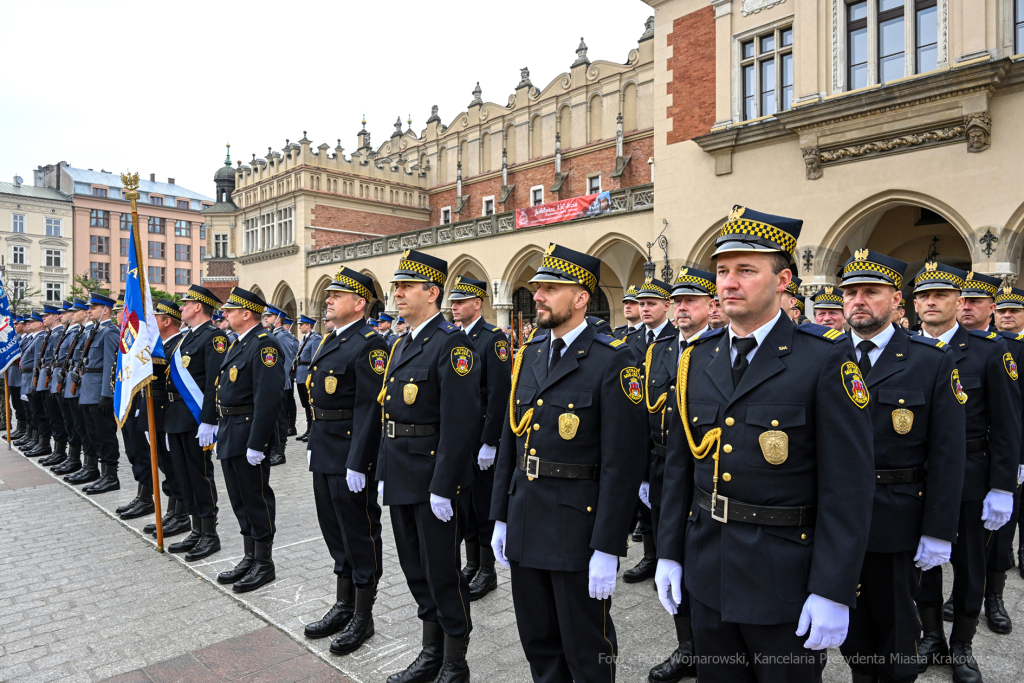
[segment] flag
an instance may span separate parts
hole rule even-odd
[[[20,346],[17,340],[12,320],[9,299],[4,282],[0,278],[0,374],[4,373],[21,355]]]
[[[120,428],[126,422],[134,394],[155,379],[153,358],[165,358],[153,311],[152,297],[147,285],[139,252],[138,222],[133,220],[127,267],[123,316],[120,332],[114,391],[114,401],[115,417]]]
[[[169,365],[170,373],[176,389],[180,391],[183,400],[199,426],[201,420],[201,414],[204,397],[203,393],[183,364],[179,344],[173,355]]]

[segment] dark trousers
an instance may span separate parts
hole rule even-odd
[[[446,635],[457,638],[468,637],[472,629],[468,582],[462,573],[460,552],[461,534],[458,505],[453,505],[453,518],[443,523],[433,514],[429,502],[389,506],[400,564],[411,592],[418,605],[418,617],[423,621],[439,623]]]
[[[653,530],[651,513],[651,509],[647,507],[644,503],[637,498],[635,514],[635,519],[639,524],[641,534],[650,534]]]
[[[96,455],[94,446],[90,437],[90,433],[86,424],[86,418],[78,397],[74,397],[65,400],[71,412],[77,433],[81,441],[82,456],[92,457]]]
[[[124,425],[121,430],[125,453],[132,469],[133,479],[143,485],[152,485],[152,474],[148,446],[146,442],[144,433],[137,430],[136,423],[138,418],[134,417],[134,407],[132,407]],[[139,445],[141,440],[143,448]]]
[[[42,439],[51,439],[51,429],[49,419],[44,404],[44,397],[43,393],[34,391],[28,395],[32,410],[32,414],[35,421],[35,426]]]
[[[102,415],[97,404],[82,405],[86,421],[89,436],[95,448],[95,456],[101,464],[115,465],[118,463],[120,453],[116,435],[117,425],[113,415]]]
[[[618,654],[616,634],[610,612],[612,599],[598,600],[589,597],[589,574],[587,570],[572,572],[542,570],[522,567],[518,562],[511,561],[511,585],[518,630],[525,656],[530,664],[533,680],[538,683],[611,682],[615,680],[615,658]]]
[[[26,418],[24,405],[20,397],[20,387],[12,386],[14,387],[10,387],[10,393],[12,412],[18,421],[24,421]]]
[[[311,424],[312,420],[312,413],[309,401],[309,393],[304,383],[296,383],[299,396],[299,401],[305,411],[307,426]]]
[[[166,440],[170,443],[169,455],[172,468],[175,472],[180,499],[184,502],[189,513],[202,518],[215,517],[217,510],[217,494],[212,461],[212,449],[202,450],[194,432],[188,433],[166,434]]]
[[[972,619],[978,618],[983,604],[988,547],[993,533],[985,529],[981,519],[983,500],[961,502],[958,526],[957,541],[953,544],[951,562],[954,575],[952,598],[955,614]],[[920,590],[915,600],[919,607],[940,607],[943,602],[942,575],[941,566],[923,573]]]
[[[264,458],[259,465],[250,465],[245,456],[221,459],[225,483],[232,509],[239,523],[241,535],[252,537],[255,541],[268,542],[273,540],[275,530],[276,500],[269,482],[270,471],[269,458]]]
[[[286,427],[294,427],[296,423],[297,413],[297,409],[295,396],[294,383],[290,381],[288,389],[285,392],[285,400],[284,404],[287,420]],[[287,434],[287,430],[281,434],[285,435]]]
[[[1020,489],[1018,485],[1014,493],[1014,508],[1009,521],[1002,527],[994,533],[990,544],[986,570],[990,572],[1006,572],[1014,566],[1013,542],[1016,531],[1020,499]]]
[[[334,572],[338,577],[351,578],[357,588],[376,591],[382,572],[381,508],[377,501],[377,491],[371,478],[362,492],[354,493],[349,490],[345,474],[324,474],[313,472],[313,489],[319,525],[330,553],[335,562]]]
[[[289,396],[289,390],[282,390],[281,397],[279,404],[279,410],[277,418],[278,435],[281,450],[283,451],[287,438],[288,429],[289,425],[287,407]]]
[[[489,519],[490,504],[494,478],[494,466],[482,471],[474,465],[475,478],[470,487],[470,496],[459,496],[460,513],[464,521],[464,540],[468,543],[476,543],[489,546],[493,534],[494,522]]]
[[[795,636],[797,622],[774,625],[755,625],[724,622],[719,612],[691,598],[691,621],[698,661],[698,677],[701,683],[772,683],[784,681],[788,683],[819,683],[827,658],[827,652],[806,650],[803,646],[807,636]]]
[[[853,670],[864,675],[875,676],[885,683],[896,683],[915,680],[918,671],[917,648],[920,626],[913,598],[919,587],[921,572],[913,563],[914,552],[898,553],[866,553],[861,574],[861,586],[856,608],[851,610],[848,635],[840,650]]]
[[[69,439],[67,428],[59,405],[57,399],[57,395],[46,390],[42,393],[44,400],[44,407],[50,424],[51,436],[55,441],[60,442],[67,443]]]
[[[63,395],[55,394],[57,403],[61,413],[63,422],[64,422],[68,437],[68,444],[74,447],[80,447],[82,442],[81,435],[75,421],[70,403],[71,399],[66,399]]]

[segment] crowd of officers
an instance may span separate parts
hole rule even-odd
[[[139,396],[121,430],[139,494],[118,512],[127,519],[153,513],[148,441],[155,437],[169,503],[164,533],[191,533],[169,547],[192,561],[220,550],[212,456],[217,455],[244,543],[244,559],[217,579],[242,593],[274,580],[275,497],[269,482],[270,466],[284,462],[284,441],[295,432],[294,382],[307,417],[306,443],[318,521],[335,568],[336,604],[304,632],[308,638],[333,637],[331,653],[351,654],[374,634],[373,608],[382,574],[381,505],[388,505],[399,561],[422,622],[422,651],[388,683],[469,681],[470,604],[496,588],[495,561],[508,567],[520,641],[536,682],[613,681],[619,654],[610,604],[629,538],[643,542],[643,559],[622,575],[627,583],[652,580],[675,624],[677,649],[648,673],[651,683],[670,683],[699,674],[701,681],[820,681],[828,647],[840,648],[855,683],[911,681],[930,666],[950,666],[957,683],[983,680],[971,648],[983,605],[989,630],[1008,634],[1013,625],[1001,597],[1012,552],[1024,458],[1018,366],[1024,347],[1024,292],[990,277],[930,261],[912,280],[920,334],[901,325],[906,262],[858,248],[831,285],[814,294],[814,322],[806,321],[792,257],[803,222],[735,206],[715,243],[715,273],[683,267],[671,284],[651,277],[625,291],[625,326],[614,330],[586,313],[600,280],[600,260],[552,243],[534,275],[537,328],[515,353],[505,332],[480,317],[488,284],[462,276],[449,283],[446,262],[423,252],[405,251],[392,279],[404,334],[392,333],[388,315],[370,324],[368,309],[380,297],[372,278],[342,266],[327,289],[324,335],[303,315],[297,340],[284,313],[236,286],[224,304],[205,288],[193,285],[180,304],[160,300],[155,312],[165,354],[149,390],[157,413],[154,435]],[[17,321],[22,339],[21,371],[11,373],[20,448],[94,494],[119,488],[112,402],[120,303],[96,293]],[[953,586],[943,592],[941,564],[952,561]],[[440,313],[447,284],[453,323]]]

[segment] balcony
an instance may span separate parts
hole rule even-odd
[[[67,268],[61,267],[43,266],[40,270],[42,274],[61,275],[67,275]]]
[[[30,270],[30,266],[26,264],[21,264],[7,263],[6,266],[7,271],[12,272],[27,272]]]

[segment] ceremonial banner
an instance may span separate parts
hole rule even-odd
[[[5,285],[0,279],[0,374],[4,373],[21,355],[20,347],[17,341],[11,318],[10,304]]]
[[[516,210],[516,229],[545,225],[608,213],[611,209],[610,193],[606,191],[598,194],[593,194]]]

